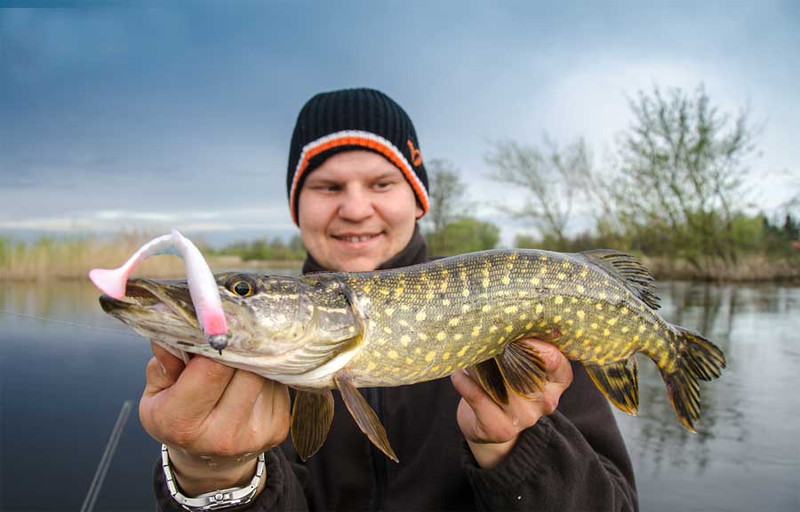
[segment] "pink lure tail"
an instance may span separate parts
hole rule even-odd
[[[128,274],[127,270],[124,266],[116,269],[94,269],[89,272],[89,278],[98,289],[107,295],[116,299],[120,299],[124,297],[126,292],[126,286]]]

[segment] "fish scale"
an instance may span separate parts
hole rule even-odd
[[[620,409],[634,415],[638,408],[638,378],[635,355],[639,351],[654,361],[661,372],[680,423],[692,432],[699,415],[699,380],[717,379],[725,365],[724,354],[707,339],[682,327],[667,323],[654,311],[659,307],[648,271],[630,255],[607,249],[573,254],[521,249],[483,251],[392,270],[361,273],[320,273],[297,277],[232,273],[215,276],[230,330],[228,347],[219,353],[204,340],[196,322],[191,322],[194,313],[185,285],[133,279],[128,285],[134,296],[127,301],[101,297],[102,307],[144,335],[179,350],[202,354],[234,367],[245,369],[299,389],[292,413],[292,437],[302,458],[309,458],[323,443],[333,416],[331,389],[338,389],[356,423],[375,445],[396,460],[381,423],[357,388],[406,385],[447,376],[466,367],[494,400],[507,403],[509,392],[532,399],[546,381],[545,363],[523,338],[535,338],[556,345],[568,359],[581,362],[598,388]]]

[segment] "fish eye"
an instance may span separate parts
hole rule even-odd
[[[248,297],[254,293],[254,286],[249,281],[243,280],[237,280],[232,282],[229,286],[229,288],[232,292],[241,297]]]

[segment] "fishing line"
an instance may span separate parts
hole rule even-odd
[[[32,315],[23,314],[11,311],[4,310],[0,310],[0,313],[2,313],[18,317],[32,319],[75,327],[80,327],[92,330],[102,331],[131,337],[141,337],[134,333],[117,329],[73,322]]]

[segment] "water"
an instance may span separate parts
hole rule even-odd
[[[721,380],[701,385],[703,412],[697,435],[689,434],[677,423],[654,364],[640,357],[640,414],[635,419],[620,413],[618,419],[635,466],[642,510],[800,510],[800,361],[800,288],[773,285],[739,286],[669,283],[661,285],[662,313],[669,320],[704,333],[724,349],[730,365]],[[24,283],[0,283],[0,310],[96,326],[92,329],[0,313],[0,510],[79,510],[124,400],[138,400],[144,384],[144,368],[151,355],[148,343],[100,310],[95,289],[84,283],[60,282],[52,286]],[[158,445],[142,430],[135,407],[126,425],[97,503],[95,510],[153,510],[152,473],[158,454]]]

